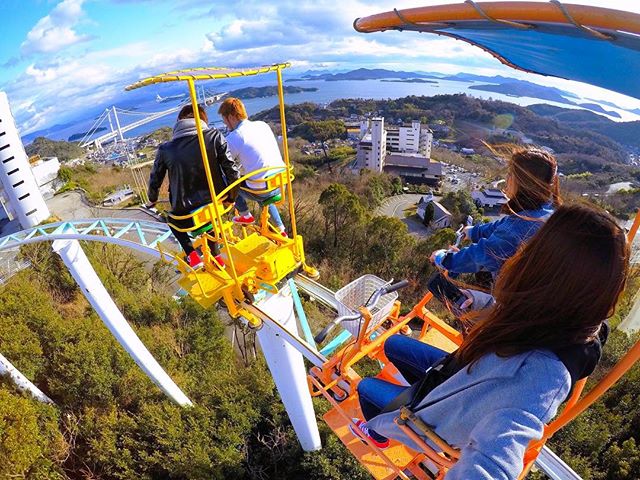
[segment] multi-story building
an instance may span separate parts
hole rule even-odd
[[[444,176],[441,162],[433,161],[419,153],[388,153],[383,170],[387,173],[399,176],[407,183],[418,184],[426,184],[436,186],[440,184]]]
[[[389,152],[402,153],[418,153],[430,159],[433,135],[427,126],[423,127],[419,121],[413,121],[410,126],[391,126],[387,127],[387,149]]]
[[[361,124],[361,131],[362,137],[358,146],[357,153],[357,162],[358,168],[364,168],[378,172],[382,172],[387,152],[387,133],[384,127],[384,118],[380,117],[376,117]]]
[[[419,121],[412,122],[410,126],[384,126],[384,118],[374,118],[361,123],[361,137],[357,153],[357,167],[360,169],[364,168],[378,172],[385,171],[399,176],[409,183],[424,183],[436,185],[440,183],[443,176],[441,163],[430,161],[433,136],[429,128],[423,127]]]

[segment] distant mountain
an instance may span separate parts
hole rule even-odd
[[[466,82],[482,82],[499,83],[511,81],[514,81],[515,79],[498,75],[496,76],[486,76],[467,73],[457,73],[459,74],[445,76],[441,79],[448,80]]]
[[[462,94],[421,96],[412,95],[400,98],[383,100],[346,98],[321,106],[310,103],[290,105],[287,111],[288,124],[292,126],[311,120],[323,120],[352,115],[359,116],[374,113],[385,118],[385,123],[394,124],[424,117],[435,120],[443,120],[455,133],[456,141],[461,145],[481,148],[484,140],[490,143],[503,143],[519,133],[532,140],[535,144],[548,147],[554,150],[561,160],[564,173],[575,173],[587,170],[594,172],[605,171],[626,175],[629,149],[622,144],[635,148],[640,148],[640,134],[635,133],[635,141],[628,141],[640,127],[640,122],[617,122],[589,111],[544,105],[528,108],[499,100],[485,100]],[[278,121],[279,109],[275,107],[252,116],[257,119]],[[508,127],[497,127],[496,121],[502,118],[510,118]]]
[[[552,87],[547,87],[526,81],[509,79],[510,80],[494,85],[485,84],[481,85],[472,85],[468,87],[469,89],[487,91],[509,95],[523,97],[523,96],[545,100],[553,101],[558,103],[573,104],[575,103],[565,97],[570,96],[576,98],[568,92]]]
[[[620,107],[614,103],[609,101],[592,99],[587,98],[586,100],[590,101],[591,102],[595,102],[599,104],[615,108],[622,109],[624,108]]]
[[[22,136],[22,140],[25,144],[29,143],[38,137],[46,137],[50,135],[54,132],[73,126],[77,122],[73,121],[68,123],[62,124],[58,124],[42,129],[32,132]]]
[[[503,88],[509,91],[503,92],[508,95],[525,96],[532,96],[535,98],[547,99],[533,95],[518,94],[519,90],[532,93],[539,92],[550,92],[551,95],[556,96],[572,98],[578,98],[575,94],[552,87],[548,87],[526,81],[498,75],[496,76],[486,76],[464,73],[459,73],[455,75],[444,77],[445,80],[450,80],[468,82],[487,82],[504,86]],[[484,88],[486,85],[476,85],[468,88],[490,91],[494,91],[497,93],[503,93],[496,90]],[[567,103],[566,101],[561,103]]]
[[[562,124],[578,129],[590,130],[602,134],[623,145],[631,146],[635,148],[639,148],[640,130],[640,121],[624,122],[615,122],[605,117],[586,110],[570,109],[544,104],[537,104],[526,107],[529,110],[540,116],[551,118]]]
[[[435,83],[439,80],[447,80],[471,83],[480,82],[489,82],[487,83],[470,85],[468,89],[493,92],[515,97],[529,97],[563,104],[579,106],[597,113],[617,118],[622,118],[617,112],[605,109],[597,103],[580,103],[576,101],[579,97],[572,93],[567,91],[530,82],[499,75],[493,76],[478,75],[469,73],[459,73],[452,75],[386,70],[388,69],[371,69],[361,68],[353,71],[333,73],[329,72],[307,71],[299,78],[287,80],[291,82],[314,80],[334,81],[347,80],[381,80],[387,82],[418,83]],[[597,101],[601,103],[617,108],[614,104]],[[636,113],[640,114],[640,110]]]
[[[427,79],[421,78],[409,78],[407,79],[381,79],[382,82],[388,82],[409,83],[426,83],[437,84],[438,82],[434,80]]]
[[[622,107],[612,102],[607,101],[603,100],[587,99],[591,102],[595,102],[601,105],[603,105],[622,110],[639,115],[640,115],[640,108],[630,109]]]
[[[596,112],[603,113],[610,116],[617,118],[621,118],[620,114],[614,111],[605,110],[601,105],[590,103],[579,103],[581,104],[576,104],[583,108]]]
[[[333,81],[350,80],[364,80],[389,79],[431,78],[436,79],[441,78],[429,74],[401,71],[395,71],[384,69],[371,69],[362,68],[342,73],[324,73],[317,75],[312,75],[308,74],[304,75],[299,79],[293,79],[288,81],[317,80]]]
[[[25,150],[28,155],[39,155],[42,157],[50,157],[55,156],[61,161],[68,160],[84,156],[84,149],[80,148],[77,143],[73,143],[64,141],[55,141],[42,137],[37,137],[31,144],[26,146]]]

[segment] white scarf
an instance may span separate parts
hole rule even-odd
[[[173,140],[187,136],[197,135],[196,123],[194,118],[186,118],[177,121],[173,128]],[[200,120],[200,124],[203,131],[207,130],[209,127],[204,121]]]

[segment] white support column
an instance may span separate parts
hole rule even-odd
[[[18,219],[21,226],[26,229],[34,226],[47,219],[50,215],[48,208],[42,196],[33,173],[13,117],[6,94],[0,91],[0,179],[10,207]]]
[[[112,120],[111,115],[111,109],[107,109],[107,117],[109,122],[110,130],[113,133],[115,131]]]
[[[289,417],[303,449],[308,452],[322,448],[311,397],[308,386],[306,371],[302,355],[275,330],[268,323],[264,323],[257,333],[260,344],[270,370]],[[284,286],[277,295],[271,294],[263,301],[255,305],[270,316],[277,320],[291,332],[298,336],[297,325],[294,314],[294,307],[289,286]]]
[[[167,374],[147,349],[127,322],[102,283],[82,249],[78,241],[74,240],[57,240],[53,242],[53,250],[59,254],[85,296],[99,315],[106,326],[144,372],[161,390],[175,402],[182,406],[192,406],[191,402]]]
[[[112,110],[114,117],[119,138],[121,141],[125,141],[124,140],[119,120],[117,114],[115,105],[114,107],[113,105]]]
[[[0,354],[0,376],[8,375],[9,377],[20,390],[29,393],[37,400],[43,403],[54,404],[52,400],[40,390],[12,365],[4,356]]]

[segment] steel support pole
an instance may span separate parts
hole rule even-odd
[[[85,295],[106,326],[144,372],[161,390],[175,402],[182,406],[191,406],[192,403],[162,368],[147,349],[127,322],[102,283],[82,249],[78,241],[74,240],[57,240],[53,242],[53,250],[58,253]]]
[[[40,402],[50,404],[55,404],[52,400],[39,389],[11,364],[4,356],[0,354],[0,376],[8,375],[11,380],[12,380],[19,390],[27,392]]]
[[[304,451],[311,451],[321,449],[320,437],[307,380],[307,375],[302,354],[287,342],[280,331],[268,322],[264,322],[262,327],[258,330],[257,335],[270,371],[294,429]],[[277,294],[271,294],[256,306],[262,311],[273,318],[278,320],[281,325],[298,338],[293,301],[289,288],[285,287]]]

